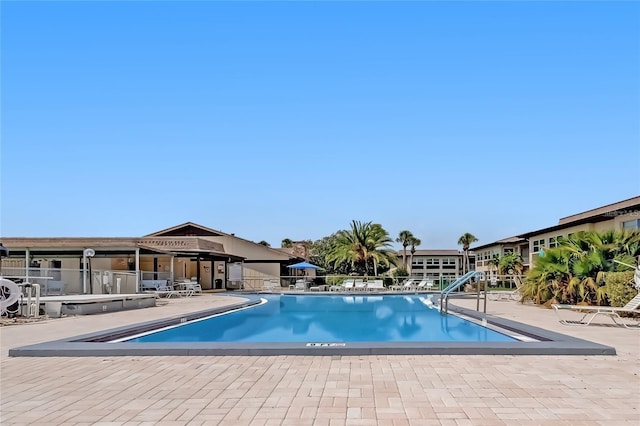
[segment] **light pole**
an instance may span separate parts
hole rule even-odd
[[[95,254],[95,250],[91,249],[92,248],[88,248],[83,251],[83,294],[87,294],[87,258],[92,258]]]

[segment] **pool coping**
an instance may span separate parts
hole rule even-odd
[[[248,300],[229,305],[111,329],[53,341],[9,349],[9,357],[80,357],[103,356],[249,356],[304,355],[309,356],[360,355],[616,355],[615,348],[472,310],[450,305],[450,311],[539,340],[532,342],[349,342],[345,343],[301,342],[170,342],[108,343],[120,337],[178,324],[204,317],[247,307],[260,303],[260,294],[245,294],[236,294]],[[314,298],[321,295],[308,295]]]

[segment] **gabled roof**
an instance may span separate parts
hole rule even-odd
[[[146,235],[143,237],[158,237],[181,236],[225,236],[230,235],[192,222],[185,222],[185,223],[161,230],[151,234]]]
[[[167,237],[174,236],[178,237],[191,236],[214,237],[231,237],[257,245],[265,249],[274,251],[280,255],[284,254],[289,256],[290,259],[303,259],[298,256],[280,250],[259,244],[253,241],[238,237],[234,234],[229,234],[191,222],[185,222],[185,223],[147,235],[144,237]]]

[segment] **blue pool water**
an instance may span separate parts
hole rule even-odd
[[[430,309],[426,296],[408,295],[345,296],[287,295],[261,295],[268,303],[185,324],[128,340],[130,342],[320,342],[324,343],[361,342],[513,342],[515,339],[452,315],[441,316],[438,309]]]

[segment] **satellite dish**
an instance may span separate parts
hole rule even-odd
[[[95,254],[95,250],[90,248],[84,250],[83,255],[87,257],[93,257]]]

